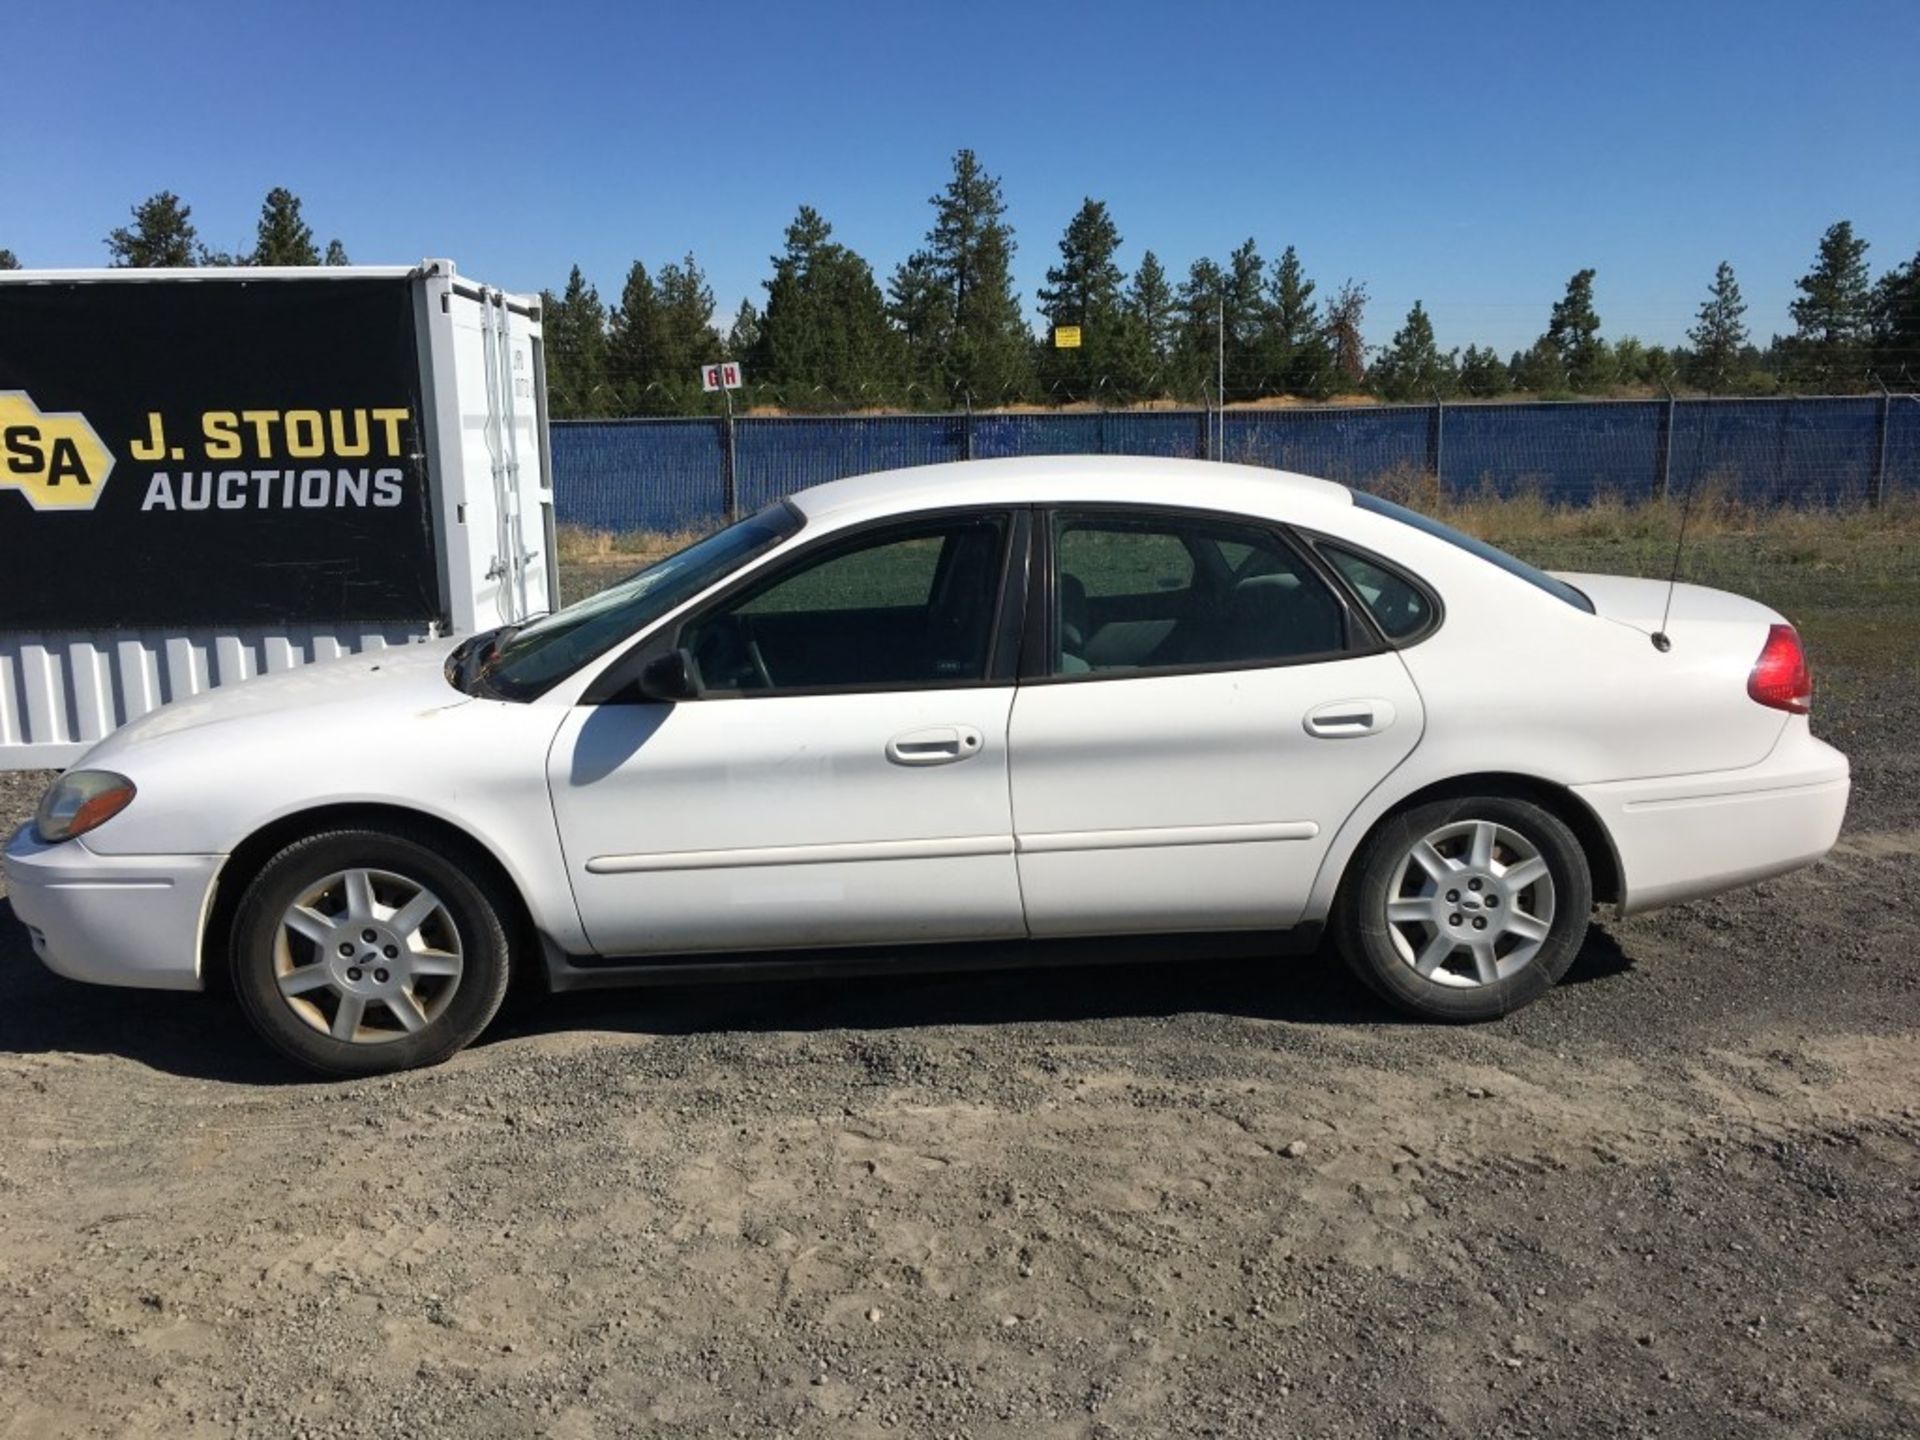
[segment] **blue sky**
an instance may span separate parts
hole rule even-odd
[[[884,278],[919,241],[954,149],[970,145],[1001,180],[1020,244],[1015,275],[1029,308],[1064,223],[1087,194],[1108,201],[1125,239],[1124,264],[1153,247],[1175,276],[1253,235],[1269,258],[1292,242],[1325,292],[1349,276],[1370,287],[1369,340],[1384,341],[1419,296],[1446,344],[1527,344],[1574,269],[1593,265],[1605,332],[1679,341],[1719,259],[1735,263],[1757,340],[1789,325],[1786,306],[1825,226],[1844,216],[1870,241],[1875,274],[1920,250],[1920,8],[1893,3],[1587,4],[1017,4],[421,4],[119,3],[8,0],[10,56],[0,88],[0,241],[30,265],[104,264],[101,238],[141,196],[169,187],[189,201],[205,242],[244,247],[266,189],[291,186],[321,239],[339,235],[357,261],[392,263],[447,254],[465,271],[511,289],[557,288],[575,261],[611,300],[635,256],[652,266],[693,250],[726,311],[754,297],[796,205],[813,203]]]

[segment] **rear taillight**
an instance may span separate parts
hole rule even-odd
[[[1801,642],[1794,628],[1787,624],[1774,624],[1749,677],[1747,689],[1750,697],[1760,704],[1796,714],[1809,713],[1813,692],[1813,679]]]

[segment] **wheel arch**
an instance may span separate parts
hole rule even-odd
[[[1352,862],[1379,828],[1407,810],[1437,800],[1483,796],[1494,796],[1531,801],[1566,823],[1581,846],[1589,867],[1595,903],[1618,903],[1622,893],[1622,865],[1613,841],[1596,812],[1566,785],[1518,772],[1484,771],[1459,775],[1429,783],[1396,799],[1355,835],[1341,838],[1350,841],[1338,859],[1339,874],[1327,897],[1328,913],[1332,912],[1352,870]]]
[[[511,910],[502,917],[513,943],[513,983],[516,987],[531,977],[545,983],[542,938],[522,888],[507,865],[485,841],[464,828],[430,812],[392,803],[348,802],[313,807],[281,815],[259,827],[233,848],[216,876],[200,939],[199,959],[203,989],[228,984],[228,955],[233,923],[244,891],[274,855],[296,840],[331,829],[351,828],[390,829],[397,825],[426,834],[463,854],[484,871]]]

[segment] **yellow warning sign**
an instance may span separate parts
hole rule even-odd
[[[1080,348],[1082,341],[1081,327],[1077,325],[1063,325],[1054,327],[1054,346],[1059,349]]]

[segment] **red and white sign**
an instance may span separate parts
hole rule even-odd
[[[742,369],[737,362],[722,362],[702,367],[702,382],[704,391],[713,392],[740,388],[743,383]]]

